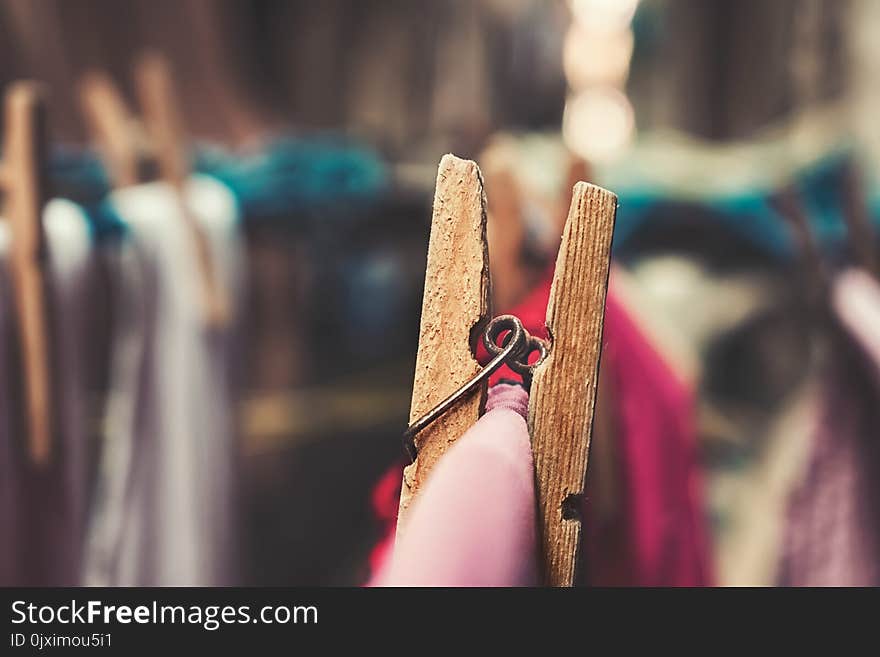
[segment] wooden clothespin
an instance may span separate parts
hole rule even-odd
[[[771,198],[771,204],[786,222],[791,230],[797,252],[798,263],[804,274],[806,293],[811,309],[816,310],[824,305],[824,299],[830,285],[831,276],[823,257],[815,235],[810,223],[810,218],[801,194],[794,185],[786,185]]]
[[[81,102],[89,123],[101,146],[116,186],[123,187],[159,179],[167,183],[175,192],[181,214],[193,236],[202,291],[204,321],[209,328],[223,326],[228,321],[229,311],[226,292],[215,273],[207,238],[184,200],[185,185],[191,169],[186,149],[183,121],[174,101],[173,85],[169,65],[161,55],[150,53],[137,58],[134,75],[136,90],[143,113],[143,122],[134,117],[110,78],[101,73],[90,73],[84,78],[81,88]]]
[[[536,472],[539,524],[546,585],[570,586],[574,583],[581,530],[580,513],[595,400],[612,237],[617,202],[615,194],[580,181],[575,186],[557,260],[547,313],[547,326],[551,341],[539,362],[531,371],[529,426]],[[472,354],[476,336],[487,326],[489,273],[486,245],[486,212],[481,175],[476,164],[446,154],[440,164],[435,195],[411,413],[411,429],[482,370]],[[413,435],[417,456],[404,473],[398,528],[405,531],[407,509],[443,453],[478,419],[484,404],[487,383],[483,380],[429,425]]]
[[[191,233],[196,249],[203,296],[205,321],[208,326],[217,327],[225,325],[229,318],[229,307],[225,289],[216,274],[207,238],[184,199],[185,183],[191,171],[191,165],[187,151],[184,146],[186,141],[183,118],[175,100],[170,65],[164,57],[155,53],[147,53],[138,58],[135,68],[135,84],[149,134],[154,143],[160,178],[176,190],[181,212]]]
[[[476,163],[447,155],[440,162],[434,199],[432,225],[429,242],[419,341],[409,421],[414,422],[451,395],[464,382],[474,377],[481,369],[472,352],[474,329],[481,330],[489,318],[489,264],[486,237],[487,215],[481,175]],[[402,527],[410,503],[434,466],[449,446],[477,421],[485,405],[486,383],[414,437],[419,457],[404,471],[398,525]]]
[[[852,158],[846,162],[843,180],[843,215],[847,227],[848,241],[856,264],[875,276],[880,275],[880,259],[878,259],[876,231],[872,225],[863,183],[857,160]]]
[[[492,193],[492,198],[487,227],[487,237],[492,260],[495,264],[491,300],[494,307],[505,309],[513,307],[523,293],[528,290],[528,280],[522,261],[522,256],[526,239],[526,228],[522,217],[523,205],[520,191],[513,173],[508,169],[486,170],[486,185]]]
[[[105,72],[93,71],[86,74],[80,82],[79,89],[80,103],[90,130],[98,144],[114,187],[122,188],[155,180],[159,176],[155,152],[142,123],[130,111],[125,101],[112,80]]]
[[[41,214],[47,199],[45,95],[41,86],[31,82],[18,82],[10,86],[5,95],[5,122],[2,167],[0,173],[4,195],[4,214],[9,222],[11,235],[9,260],[21,350],[25,412],[28,436],[28,450],[31,461],[40,466],[48,463],[51,449],[53,421],[52,389],[50,375],[50,350],[45,269],[47,252]]]

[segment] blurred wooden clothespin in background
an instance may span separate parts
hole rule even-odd
[[[846,162],[843,179],[843,216],[847,227],[848,241],[852,257],[855,263],[863,268],[875,277],[880,276],[880,259],[878,259],[877,238],[876,232],[868,206],[865,187],[858,161],[853,157]]]
[[[23,383],[23,396],[29,455],[34,464],[42,466],[49,462],[51,450],[54,420],[51,368],[51,339],[48,318],[48,296],[46,274],[47,252],[42,217],[44,207],[48,199],[45,91],[38,83],[19,82],[11,85],[5,95],[5,121],[2,166],[0,172],[4,199],[3,214],[9,223],[11,240],[9,262],[18,327]]]
[[[227,292],[215,272],[206,236],[185,200],[185,189],[191,170],[183,122],[175,100],[170,66],[165,58],[155,53],[145,53],[137,59],[134,72],[135,87],[144,120],[139,120],[132,114],[112,80],[103,72],[91,72],[83,78],[80,88],[80,100],[90,127],[102,151],[115,186],[119,188],[159,179],[173,189],[179,204],[180,213],[191,232],[196,251],[202,294],[204,322],[211,329],[228,323],[229,311]]]

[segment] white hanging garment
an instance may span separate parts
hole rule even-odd
[[[111,203],[128,230],[115,259],[115,304],[118,309],[111,356],[111,393],[105,427],[106,433],[85,559],[87,585],[155,586],[217,586],[237,583],[237,445],[234,414],[233,367],[235,320],[221,328],[207,328],[203,320],[200,281],[195,247],[175,191],[165,183],[149,183],[112,192]],[[242,292],[243,268],[236,201],[229,190],[214,179],[197,175],[186,183],[184,200],[207,237],[213,269],[227,293],[233,318]]]

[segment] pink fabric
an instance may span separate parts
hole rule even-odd
[[[816,428],[805,478],[791,496],[788,507],[783,552],[779,576],[780,584],[790,586],[880,586],[880,513],[877,508],[880,456],[877,441],[880,370],[880,287],[868,273],[851,269],[837,277],[831,288],[830,304],[845,333],[830,367],[821,416]]]
[[[616,429],[613,446],[617,456],[612,464],[602,463],[594,451],[590,459],[585,502],[581,583],[598,585],[699,586],[712,584],[708,530],[703,513],[702,485],[698,461],[692,392],[681,383],[652,346],[614,294],[614,272],[606,305],[603,354],[601,365]],[[380,520],[385,524],[385,536],[370,555],[374,571],[385,560],[393,542],[401,466],[393,465],[374,491],[373,504]],[[542,282],[517,308],[506,310],[520,318],[529,333],[547,338],[544,324],[552,277],[551,269]],[[614,504],[604,504],[594,476],[600,468],[613,468]],[[519,378],[505,366],[493,375],[489,383]],[[485,363],[489,356],[481,347],[478,356]],[[613,515],[603,514],[603,508],[614,508]]]
[[[434,471],[412,507],[405,530],[397,541],[392,557],[371,584],[380,586],[515,586],[534,585],[537,580],[534,479],[532,457],[525,417],[529,398],[520,386],[500,385],[491,389],[486,414],[447,452]]]
[[[605,519],[598,514],[597,493],[587,477],[587,499],[585,505],[585,570],[589,583],[601,585],[674,586],[704,586],[711,583],[708,533],[703,513],[701,480],[698,459],[692,395],[675,376],[613,294],[613,289],[606,303],[605,330],[606,340],[601,365],[605,369],[616,433],[613,448],[617,454],[613,478],[617,483],[617,514]],[[589,468],[608,467],[593,459]]]
[[[829,384],[822,417],[814,437],[808,468],[804,480],[792,494],[788,505],[783,550],[778,582],[784,586],[880,586],[880,536],[876,506],[877,489],[873,478],[877,469],[870,441],[876,440],[876,418],[867,418],[861,406],[866,400],[850,385],[849,373],[839,373]]]
[[[368,585],[375,585],[379,575],[388,560],[393,550],[396,531],[396,525],[402,481],[403,463],[396,463],[384,472],[381,478],[374,488],[371,495],[371,506],[380,527],[381,535],[369,554],[369,568],[370,576]]]
[[[616,483],[615,515],[606,518],[601,515],[600,493],[588,471],[585,508],[583,583],[602,585],[676,586],[701,586],[711,584],[709,534],[703,514],[702,485],[698,461],[693,395],[676,376],[647,339],[615,294],[613,268],[605,310],[604,345],[601,363],[617,431],[612,448],[617,455],[612,478]],[[546,338],[545,319],[553,273],[551,268],[539,286],[511,313],[520,318],[528,332]],[[504,366],[491,378],[492,382],[517,376]],[[589,471],[611,466],[591,457]],[[483,363],[489,356],[484,350],[477,353]]]

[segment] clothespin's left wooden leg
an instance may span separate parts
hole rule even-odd
[[[597,385],[610,257],[610,250],[617,200],[614,194],[594,185],[579,182],[574,188],[572,201],[559,252],[547,312],[547,325],[552,343],[547,357],[534,371],[530,395],[529,425],[536,471],[539,521],[546,585],[571,586],[574,582],[581,531],[580,514]]]
[[[420,332],[410,416],[412,422],[436,406],[481,369],[472,352],[476,329],[481,329],[489,316],[489,279],[486,234],[486,207],[480,171],[474,162],[447,155],[442,158],[438,172],[428,253]],[[479,391],[460,402],[414,437],[419,456],[404,472],[397,531],[403,527],[409,506],[442,454],[477,421],[485,401],[486,386],[483,382]]]

